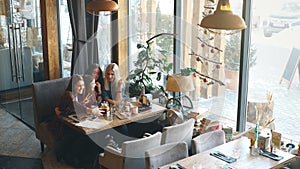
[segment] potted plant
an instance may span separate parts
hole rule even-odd
[[[240,59],[240,43],[241,37],[239,33],[236,33],[231,35],[229,39],[226,40],[225,50],[224,61],[225,67],[225,71],[226,85],[228,89],[233,90],[237,90],[239,77]],[[249,66],[251,67],[255,65],[256,63],[256,51],[255,47],[250,49],[249,62]]]
[[[168,74],[172,69],[173,67],[173,63],[168,63],[168,52],[165,50],[160,49],[159,51],[159,55],[155,54],[151,47],[155,39],[163,35],[170,35],[174,36],[174,34],[165,33],[161,33],[152,37],[146,41],[146,45],[141,44],[137,44],[137,47],[140,51],[138,55],[137,61],[134,62],[135,67],[136,68],[131,71],[126,80],[128,81],[129,85],[129,96],[131,97],[138,96],[141,92],[143,87],[145,89],[145,93],[153,93],[153,92],[161,90],[152,80],[151,76],[156,76],[155,80],[160,81],[164,74]]]

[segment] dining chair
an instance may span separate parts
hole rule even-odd
[[[150,137],[141,138],[129,141],[126,141],[122,143],[122,148],[118,149],[108,146],[105,148],[104,153],[99,154],[99,162],[101,167],[105,167],[111,169],[130,169],[137,168],[142,169],[146,168],[145,163],[145,151],[152,148],[160,146],[161,136],[161,134],[162,133],[158,132],[154,134],[149,136]]]
[[[146,169],[156,169],[162,166],[184,158],[187,158],[188,156],[188,150],[187,143],[183,141],[182,142],[172,143],[165,144],[158,147],[153,148],[148,150],[145,152],[146,162]]]
[[[184,119],[182,111],[181,111],[177,109],[168,109],[166,113],[167,117],[167,125],[169,126],[182,123],[184,122]]]
[[[192,143],[191,147],[192,151],[192,155],[199,153],[200,153],[207,150],[215,147],[225,143],[225,132],[222,130],[214,130],[216,131],[211,131],[200,135],[192,139]]]
[[[171,143],[176,142],[184,141],[187,143],[189,150],[191,147],[191,143],[193,132],[195,120],[194,119],[190,119],[182,123],[173,125],[171,126],[164,127],[162,131],[162,137],[161,144]]]

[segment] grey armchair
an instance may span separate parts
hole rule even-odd
[[[131,169],[135,168],[142,169],[146,168],[145,163],[145,151],[152,148],[157,147],[160,145],[161,138],[161,134],[162,133],[158,132],[148,137],[138,139],[130,141],[125,141],[122,145],[122,149],[117,149],[110,147],[106,147],[104,151],[104,153],[99,154],[99,160],[100,166],[103,166],[110,169]]]
[[[195,154],[200,153],[207,150],[215,147],[225,143],[225,132],[222,130],[214,130],[216,131],[211,131],[207,133],[202,134],[198,136],[193,139],[192,140],[192,154]]]
[[[156,169],[162,166],[173,162],[184,158],[188,157],[188,148],[186,143],[184,142],[180,142],[178,143],[170,143],[159,146],[146,151],[145,153],[146,159],[146,169]]]
[[[163,128],[161,144],[162,144],[185,141],[187,144],[189,149],[190,149],[194,126],[195,121],[194,119],[190,119],[180,124],[178,124],[171,126],[165,127]]]

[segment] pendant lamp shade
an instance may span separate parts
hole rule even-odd
[[[201,27],[205,28],[214,29],[233,30],[242,30],[246,28],[247,27],[244,20],[239,16],[232,13],[231,9],[230,8],[229,0],[219,0],[217,7],[213,14],[205,16],[202,20],[200,24]]]
[[[91,13],[103,11],[118,11],[119,7],[117,3],[111,0],[93,0],[87,4],[86,7],[87,12]]]

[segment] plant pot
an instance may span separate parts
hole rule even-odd
[[[239,82],[239,71],[237,71],[229,70],[225,69],[225,85],[227,89],[231,90],[236,91],[238,90]]]

